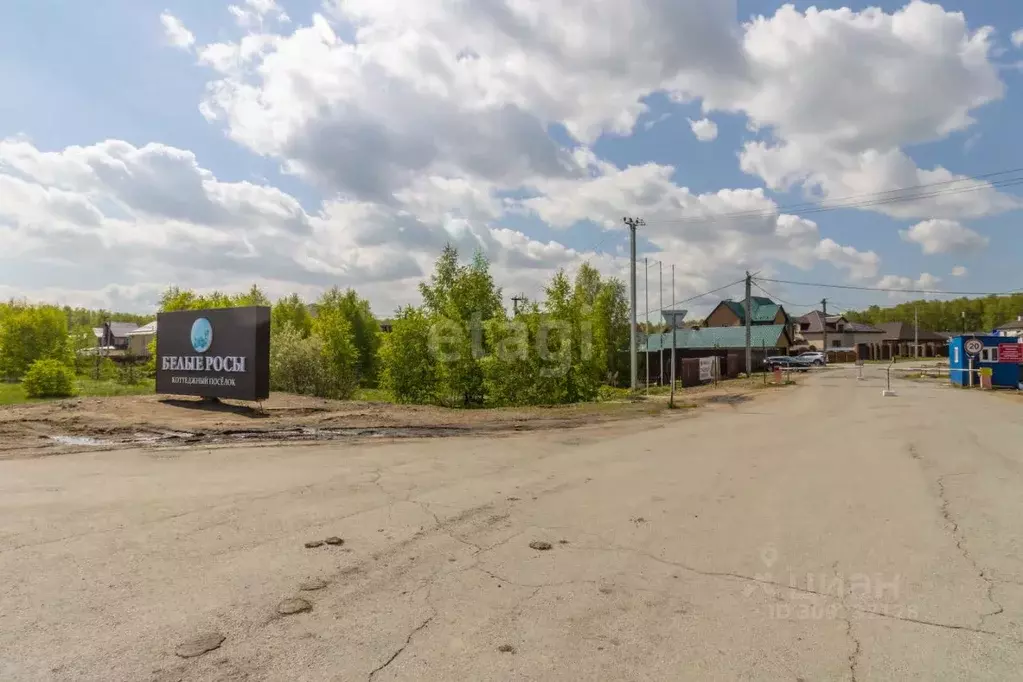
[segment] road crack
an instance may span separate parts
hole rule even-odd
[[[848,613],[843,609],[846,628],[846,635],[854,645],[854,650],[848,655],[848,664],[851,682],[858,682],[858,678],[857,674],[860,657],[862,653],[862,646],[860,641],[856,636],[854,632],[852,620]]]
[[[425,619],[422,623],[412,630],[408,635],[403,645],[399,648],[382,664],[370,672],[368,676],[368,680],[372,681],[377,674],[388,667],[392,663],[411,645],[412,641],[416,634],[426,628],[435,618],[437,614],[434,614]]]
[[[787,590],[823,597],[827,599],[835,599],[833,594],[727,571],[713,571],[698,569],[682,563],[669,560],[636,548],[618,545],[612,545],[607,547],[584,547],[576,546],[575,549],[588,549],[592,551],[621,551],[633,553],[661,564],[674,567],[690,573],[706,577],[725,579],[755,585],[766,585]],[[984,629],[980,626],[958,625],[905,616],[853,606],[845,606],[847,610],[867,615],[873,615],[881,618],[948,630],[970,632],[989,636],[1018,645],[1023,645],[1023,639],[1019,639],[991,630]]]
[[[962,530],[958,521],[951,512],[951,503],[945,487],[945,479],[949,476],[940,476],[936,481],[939,497],[941,502],[940,511],[942,517],[951,529],[951,534],[957,548],[962,556],[971,566],[986,586],[986,598],[995,609],[979,616],[978,628],[982,628],[988,618],[1004,613],[1004,606],[996,599],[994,594],[996,582],[976,560],[968,549],[965,534]]]
[[[850,614],[847,602],[847,593],[843,589],[842,600],[842,618],[846,626],[846,635],[854,647],[847,659],[850,678],[851,682],[858,682],[858,668],[862,651],[862,643],[856,635],[854,631],[853,620]],[[836,560],[831,568],[837,577],[839,576],[838,563]]]

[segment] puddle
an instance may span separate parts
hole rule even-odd
[[[95,438],[83,436],[58,436],[48,436],[49,439],[61,445],[74,446],[100,446],[107,445],[107,443]]]

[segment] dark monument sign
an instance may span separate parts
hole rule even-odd
[[[156,393],[248,400],[263,400],[269,395],[270,308],[263,306],[158,313],[156,348]]]

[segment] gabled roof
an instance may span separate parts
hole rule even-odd
[[[127,336],[149,335],[157,333],[157,321],[154,320],[127,333]]]
[[[922,342],[938,341],[943,342],[948,339],[937,333],[921,328],[916,332],[914,325],[901,322],[891,322],[878,325],[885,333],[883,341],[906,341],[913,342],[916,337]]]
[[[1018,330],[1023,329],[1023,317],[1021,317],[998,326],[995,330]]]
[[[857,333],[876,333],[880,334],[884,333],[883,330],[868,324],[853,322],[846,322],[843,331]]]
[[[815,334],[822,334],[824,330],[825,320],[829,331],[837,333],[845,332],[862,333],[883,333],[883,330],[868,324],[850,322],[843,315],[829,316],[825,317],[821,311],[812,311],[796,319],[798,323],[808,325],[807,329],[801,329],[802,333]],[[837,328],[837,323],[842,322],[843,326],[841,332]]]
[[[125,337],[128,333],[137,329],[139,325],[128,322],[111,322],[106,324],[110,329],[111,334],[115,337]]]
[[[698,329],[679,329],[675,334],[675,349],[745,349],[745,327],[739,326],[731,327],[705,327]],[[788,339],[788,330],[786,325],[751,325],[751,347],[756,348],[776,348],[783,337]],[[647,340],[647,350],[654,351],[672,347],[672,332],[650,335]]]
[[[754,324],[768,324],[773,323],[781,307],[770,299],[763,297],[751,296],[750,300],[751,314],[751,322]],[[715,309],[723,305],[731,310],[739,320],[741,324],[745,324],[745,318],[744,301],[723,300]]]
[[[822,333],[824,328],[825,320],[825,316],[819,311],[815,310],[795,319],[801,325],[808,325],[806,329],[801,331],[808,333]]]

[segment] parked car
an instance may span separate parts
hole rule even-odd
[[[801,361],[814,366],[822,366],[827,364],[827,357],[826,353],[814,351],[807,351],[797,356]]]
[[[786,369],[794,371],[807,371],[810,367],[810,363],[804,361],[797,357],[785,356],[770,356],[765,359],[765,366],[768,370],[781,369]]]

